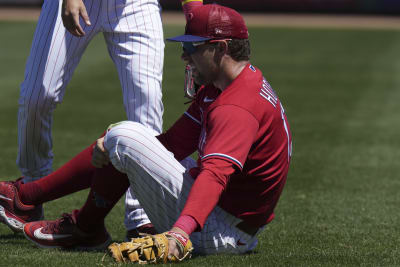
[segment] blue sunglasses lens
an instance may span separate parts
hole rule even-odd
[[[182,42],[183,49],[186,53],[190,55],[191,54],[192,54],[196,51],[196,47],[194,46],[192,42]]]

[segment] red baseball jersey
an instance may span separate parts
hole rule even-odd
[[[159,136],[159,140],[180,160],[194,152],[197,147],[199,156],[197,169],[192,169],[191,173],[196,179],[182,214],[192,216],[202,227],[213,208],[217,205],[233,215],[242,219],[254,227],[260,227],[271,221],[274,216],[274,210],[286,180],[290,161],[292,146],[290,128],[283,108],[277,96],[258,68],[248,64],[235,80],[223,92],[212,86],[205,86],[200,89],[195,99],[185,114],[165,133]]]

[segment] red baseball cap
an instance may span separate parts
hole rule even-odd
[[[230,8],[216,4],[206,4],[208,5],[203,5],[194,9],[187,22],[184,35],[182,35],[167,39],[168,41],[183,42],[197,42],[215,39],[222,39],[226,38],[239,39],[248,39],[248,31],[243,18],[238,12]]]

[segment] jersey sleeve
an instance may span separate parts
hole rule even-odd
[[[173,153],[175,158],[180,161],[190,155],[197,150],[197,147],[201,128],[200,121],[195,105],[196,104],[192,104],[186,112],[164,133],[158,136],[157,137],[160,142],[171,152]]]
[[[240,170],[242,169],[250,149],[256,137],[259,126],[257,119],[248,111],[240,107],[233,105],[223,105],[215,108],[208,114],[206,130],[206,137],[204,142],[201,146],[202,152],[202,156],[201,161],[204,162],[213,158],[218,158],[226,160],[232,163]]]

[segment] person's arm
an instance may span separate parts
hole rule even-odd
[[[79,22],[81,16],[86,25],[90,26],[91,24],[85,5],[82,0],[63,0],[62,7],[61,15],[64,27],[73,35],[77,37],[81,37],[85,35],[85,31],[84,31]]]

